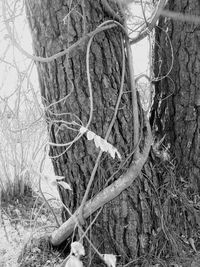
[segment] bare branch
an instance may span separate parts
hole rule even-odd
[[[54,60],[71,52],[80,45],[82,44],[96,33],[116,27],[116,24],[113,23],[113,24],[106,25],[105,27],[98,28],[79,39],[79,40],[68,48],[49,57],[45,57],[37,56],[32,55],[22,48],[15,38],[9,24],[9,20],[7,18],[6,13],[6,9],[5,0],[2,0],[2,13],[4,21],[8,35],[11,40],[13,45],[24,55],[28,58],[33,60],[37,62],[41,62],[46,63],[50,62]]]
[[[93,198],[87,202],[85,206],[83,212],[83,216],[85,220],[87,218],[97,210],[107,203],[115,198],[123,191],[129,187],[137,177],[141,171],[141,170],[147,159],[152,143],[152,138],[150,126],[148,121],[146,119],[147,134],[145,139],[145,143],[143,151],[139,154],[137,159],[132,163],[130,167],[125,174],[121,175],[119,179],[117,180],[100,192]],[[72,216],[56,230],[52,233],[51,238],[51,243],[55,246],[57,246],[63,242],[73,231],[79,218],[80,213],[80,209],[79,207],[73,216]]]
[[[158,19],[159,18],[162,11],[165,6],[167,1],[165,0],[160,0],[157,6],[157,8],[150,23],[149,23],[147,27],[145,23],[145,27],[142,30],[136,37],[132,39],[130,43],[133,44],[134,44],[140,41],[146,37],[154,28]]]
[[[171,18],[175,20],[181,21],[184,22],[188,22],[196,24],[200,24],[200,16],[193,15],[180,13],[181,12],[176,12],[168,10],[161,10],[161,11],[160,15]]]

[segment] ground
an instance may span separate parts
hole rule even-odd
[[[27,188],[25,196],[12,198],[8,201],[2,201],[1,213],[0,242],[0,267],[14,267],[18,266],[22,267],[29,266],[59,266],[63,259],[60,252],[57,251],[51,247],[48,241],[48,233],[50,234],[56,225],[54,217],[51,211],[49,210],[44,201],[38,194]],[[59,221],[61,222],[61,207],[58,201],[52,199],[48,199]]]
[[[64,255],[63,250],[57,250],[50,245],[49,240],[49,235],[56,226],[54,215],[52,213],[47,207],[43,198],[39,196],[40,195],[27,187],[24,196],[19,197],[14,197],[6,201],[2,200],[0,219],[0,267],[41,267],[39,266],[48,267],[57,267],[61,266],[64,259]],[[150,264],[146,262],[144,257],[143,267],[160,267],[164,266],[168,267],[200,267],[200,252],[199,233],[195,231],[194,245],[193,247],[186,241],[186,249],[181,252],[179,246],[179,257],[164,259],[167,261],[160,261],[160,264]],[[48,200],[60,224],[61,222],[61,204],[54,198],[49,198]],[[133,263],[127,266],[134,267],[139,265]],[[96,267],[101,265],[96,266],[89,265],[89,266]],[[105,266],[102,262],[101,266]]]

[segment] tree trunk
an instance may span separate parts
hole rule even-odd
[[[177,174],[183,178],[191,181],[191,185],[194,191],[200,192],[200,86],[199,88],[200,80],[199,72],[200,60],[200,52],[199,47],[200,37],[199,26],[192,23],[173,20],[166,18],[162,18],[157,29],[156,40],[157,44],[155,57],[156,67],[155,74],[160,77],[168,75],[156,83],[156,98],[155,105],[157,114],[156,119],[157,130],[162,136],[166,135],[165,140],[165,146],[170,147],[170,151],[173,155],[176,166]],[[170,10],[191,15],[200,15],[200,3],[198,0],[192,1],[169,1],[167,8]],[[168,72],[172,66],[170,73]],[[173,50],[172,54],[171,46]]]
[[[200,37],[199,26],[189,22],[185,22],[171,19],[162,17],[159,22],[156,32],[155,55],[155,74],[157,81],[155,84],[155,100],[153,108],[152,118],[158,139],[162,144],[160,150],[162,157],[162,171],[160,176],[162,180],[163,200],[161,199],[165,224],[173,237],[167,234],[177,252],[183,256],[189,256],[189,249],[186,253],[186,245],[183,241],[183,238],[193,242],[193,248],[199,250],[198,232],[200,221],[199,212],[200,174],[200,80],[199,72],[200,60],[200,48],[199,50]],[[195,15],[200,16],[200,3],[198,0],[190,1],[181,0],[175,1],[169,0],[166,9],[184,14]],[[188,262],[186,265],[190,266]]]
[[[42,98],[51,142],[61,144],[72,142],[77,135],[77,131],[72,130],[73,125],[66,126],[66,122],[75,122],[80,124],[80,119],[85,127],[89,119],[90,103],[86,69],[86,55],[87,41],[67,55],[60,57],[49,63],[37,63]],[[89,236],[92,242],[101,253],[112,253],[120,256],[122,264],[145,254],[149,249],[149,244],[152,231],[153,217],[151,209],[152,201],[149,197],[151,190],[144,179],[138,179],[126,190],[122,192],[119,196],[103,207],[102,211],[91,228]],[[84,0],[82,5],[79,1],[45,1],[31,0],[26,2],[27,14],[33,38],[33,45],[36,55],[46,57],[53,55],[69,47],[86,34],[94,30],[103,22],[112,18],[102,1]],[[91,45],[90,56],[90,73],[92,85],[94,108],[92,120],[89,129],[98,135],[104,138],[112,118],[118,98],[123,66],[122,44],[124,40],[124,34],[119,27],[96,34]],[[84,135],[66,151],[66,147],[50,146],[50,153],[56,175],[64,176],[66,182],[71,185],[72,191],[65,190],[59,186],[60,195],[63,202],[73,213],[80,205],[99,151],[95,146],[93,141],[88,141]],[[122,162],[131,154],[134,148],[133,139],[133,124],[132,103],[129,80],[129,72],[126,70],[123,94],[115,122],[108,140],[112,145],[116,147],[122,156]],[[106,182],[113,173],[117,171],[121,163],[118,159],[112,159],[108,153],[103,153],[90,193],[89,198],[104,188]],[[132,156],[125,165],[114,177],[112,181],[117,179],[129,166]],[[114,11],[119,13],[119,7],[110,0],[110,5]],[[87,227],[95,216],[92,216],[87,222]],[[65,213],[64,219],[68,218],[69,214]],[[94,266],[100,266],[96,262]]]

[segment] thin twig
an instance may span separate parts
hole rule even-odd
[[[160,0],[157,6],[157,8],[154,14],[152,19],[151,20],[149,24],[148,22],[148,26],[145,25],[141,31],[136,37],[132,39],[130,43],[133,44],[134,44],[140,41],[146,37],[149,33],[150,32],[153,30],[156,25],[156,23],[167,1],[165,0]]]
[[[32,55],[22,48],[15,38],[10,27],[9,22],[6,16],[6,8],[5,4],[6,0],[2,0],[2,13],[5,25],[9,36],[12,41],[13,45],[24,55],[28,58],[33,60],[37,62],[46,63],[48,63],[54,60],[71,52],[76,48],[81,45],[92,36],[97,33],[117,26],[116,25],[115,23],[105,26],[105,28],[101,27],[102,28],[98,28],[91,32],[81,38],[76,42],[68,48],[49,57],[45,57],[37,56]]]
[[[168,33],[168,32],[161,28],[162,27],[156,26],[158,28],[163,31],[166,35],[167,40],[168,38],[170,48],[171,50],[171,58],[172,56],[171,64],[168,71],[166,72],[168,73],[160,77],[157,77],[153,78],[152,82],[153,81],[157,81],[155,82],[162,80],[167,77],[168,77],[170,73],[172,70],[174,62],[174,54],[172,42]]]
[[[161,16],[168,17],[174,20],[185,22],[193,23],[198,25],[199,23],[200,25],[200,16],[195,15],[185,14],[178,12],[176,12],[168,10],[161,10],[160,14]]]

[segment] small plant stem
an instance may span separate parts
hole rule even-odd
[[[132,54],[131,47],[129,40],[129,39],[126,38],[126,45],[128,61],[129,71],[130,78],[130,82],[132,97],[133,118],[134,122],[134,145],[135,147],[138,143],[139,137],[139,131],[140,127],[139,118],[138,106],[137,93],[136,84],[134,75],[133,60]],[[127,35],[128,33],[127,24],[128,23],[124,22],[124,26],[126,30]],[[138,146],[135,152],[136,158],[137,156],[139,151],[139,147]]]

